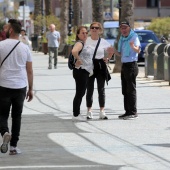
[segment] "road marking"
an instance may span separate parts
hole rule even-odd
[[[36,169],[41,168],[76,168],[83,167],[81,168],[88,167],[103,167],[99,165],[52,165],[46,166],[44,165],[40,166],[42,165],[38,166],[8,166],[0,167],[0,169],[33,169],[34,167],[34,169],[38,168]]]

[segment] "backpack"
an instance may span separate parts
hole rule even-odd
[[[71,71],[75,66],[75,64],[76,60],[72,54],[72,52],[70,52],[70,54],[68,58],[68,66]],[[79,51],[79,55],[80,54],[84,46],[84,43],[82,41],[78,41],[81,42],[83,46],[81,50]]]

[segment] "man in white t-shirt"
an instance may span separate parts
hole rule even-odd
[[[19,139],[21,123],[21,119],[25,97],[29,103],[33,98],[33,79],[32,58],[31,53],[29,47],[19,41],[19,35],[21,30],[21,26],[20,22],[14,19],[10,19],[8,22],[6,30],[5,29],[7,39],[0,43],[0,104],[0,133],[3,138],[3,142],[0,148],[2,153],[6,153],[8,150],[8,143],[10,143],[10,150],[9,155],[14,155],[22,152],[18,149],[17,144]],[[12,122],[11,129],[11,133],[9,132],[8,123],[8,118],[11,111]],[[10,52],[13,48],[13,50],[10,54]]]
[[[57,68],[57,64],[58,50],[59,45],[60,41],[60,34],[59,32],[55,30],[55,26],[56,25],[52,24],[49,26],[49,30],[46,34],[46,37],[48,42],[48,46],[49,58],[49,65],[48,69],[52,69],[52,53],[54,53],[54,66],[55,70]]]

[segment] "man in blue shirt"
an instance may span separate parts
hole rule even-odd
[[[124,21],[120,23],[120,29],[121,35],[118,44],[118,51],[115,50],[115,54],[118,56],[121,56],[122,67],[121,72],[122,93],[124,96],[124,104],[125,114],[119,116],[119,119],[125,119],[123,120],[129,119],[133,119],[138,117],[137,111],[136,100],[137,102],[136,87],[136,78],[138,74],[138,67],[137,62],[138,58],[138,54],[140,51],[140,43],[139,39],[137,35],[131,28],[129,22],[125,21]]]
[[[49,65],[48,69],[52,69],[52,53],[54,53],[54,66],[55,70],[57,67],[57,63],[58,49],[60,41],[60,34],[59,32],[55,30],[55,26],[56,25],[52,24],[49,26],[49,30],[46,34],[46,37],[48,42],[48,46],[49,58]]]

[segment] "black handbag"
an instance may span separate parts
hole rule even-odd
[[[70,52],[70,54],[68,58],[68,66],[71,71],[73,68],[75,68],[75,66],[76,60],[72,54],[72,52]],[[81,42],[83,46],[81,50],[80,50],[78,54],[80,54],[84,46],[84,43],[82,41],[78,41]]]

